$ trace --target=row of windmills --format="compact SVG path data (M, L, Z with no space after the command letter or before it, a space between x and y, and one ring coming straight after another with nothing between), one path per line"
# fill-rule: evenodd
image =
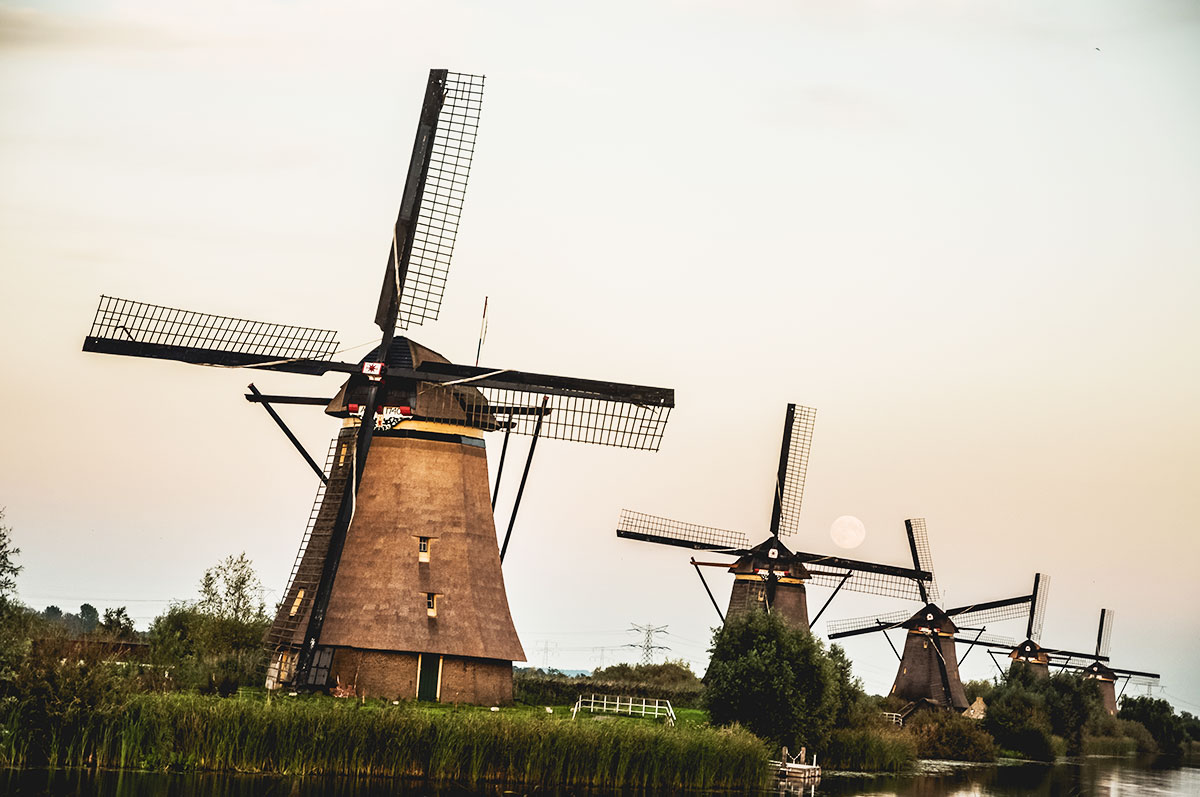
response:
M721 620L756 611L777 613L790 626L808 631L842 589L920 602L921 608L832 621L827 624L830 641L874 633L883 634L899 661L891 694L915 707L923 705L965 710L969 703L959 675L959 664L975 646L984 646L994 658L999 651L1018 664L1029 666L1037 677L1049 677L1051 667L1081 671L1098 682L1106 710L1116 713L1116 682L1156 685L1158 674L1108 667L1108 643L1112 614L1104 609L1095 651L1091 655L1039 645L1048 594L1049 576L1035 573L1031 592L944 609L940 607L926 524L920 517L904 521L912 566L867 562L813 552L791 551L780 539L797 533L816 412L813 408L787 405L768 538L751 547L747 534L625 510L619 515L617 537L737 557L731 562L700 562L690 558ZM701 571L702 566L723 567L735 577L724 613ZM1025 641L1020 643L986 631L989 624L1026 619ZM807 586L829 587L833 590L811 621L808 610ZM886 635L889 630L903 630L905 637L901 653ZM956 645L960 642L967 648L960 658Z
M436 69L430 71L373 320L380 330L379 344L359 361L343 361L334 330L252 321L102 296L84 351L314 376L339 373L346 379L335 395L262 395L252 384L246 399L263 407L313 469L321 483L281 602L265 640L270 656L268 687L298 689L344 688L363 695L493 704L512 700L512 662L526 659L508 607L501 565L513 521L499 545L493 509L511 433L531 436L524 474L540 437L656 452L675 399L670 389L454 363L400 333L439 316L479 126L484 78ZM621 514L618 536L712 553L720 562L691 561L722 618L752 611L776 611L795 627L808 629L842 589L920 602L926 607L898 625L909 632L895 692L957 708L963 701L953 637L972 623L996 621L1039 604L1034 594L941 611L923 522L905 524L911 563L870 562L798 550L783 542L797 533L815 412L807 407L787 406L768 536L753 545L748 535L631 512ZM273 408L283 404L318 407L341 423L322 464L302 446ZM701 568L717 566L735 574L725 612L710 590ZM489 485L485 433L504 432L495 485ZM806 585L828 587L833 593L810 619ZM842 628L848 634L878 630L897 622L873 617L868 626Z

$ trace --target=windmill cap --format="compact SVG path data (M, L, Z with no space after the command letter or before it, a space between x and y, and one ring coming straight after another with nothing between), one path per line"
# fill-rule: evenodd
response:
M461 405L446 406L447 398L443 391L430 391L419 387L422 383L412 379L387 379L386 373L382 389L375 395L376 406L410 407L419 415L451 419L464 415ZM385 361L388 371L417 369L425 362L450 363L442 355L406 337L400 336L393 339L388 349ZM327 414L343 417L349 416L349 405L366 403L370 382L369 378L360 372L350 376L325 410ZM360 365L379 362L381 346L375 346L359 361ZM478 397L473 403L483 406L487 405L473 388L464 386L454 389L460 395Z
M901 626L906 629L913 630L923 628L928 628L943 633L956 633L958 628L949 616L936 605L929 603Z

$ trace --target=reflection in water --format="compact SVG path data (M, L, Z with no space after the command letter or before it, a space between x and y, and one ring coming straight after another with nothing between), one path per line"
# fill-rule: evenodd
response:
M1200 769L1191 766L1157 767L1152 759L1087 758L1062 762L1054 765L1017 762L997 766L957 764L952 762L924 762L917 773L899 776L851 776L827 775L816 790L817 797L883 797L893 795L897 797L1004 797L1020 795L1038 795L1049 797L1072 795L1096 795L1100 797L1123 795L1200 795Z
M1010 795L1043 795L1050 797L1081 795L1112 797L1119 795L1200 795L1200 767L1157 766L1150 760L1090 758L1055 764L1010 763L999 766L964 765L947 762L923 762L919 772L898 776L827 775L816 787L781 789L780 794L820 797L1006 797ZM104 772L25 770L0 770L0 793L17 797L63 797L81 795L112 797L312 797L327 795L351 795L355 797L382 797L388 795L447 797L536 793L540 796L590 794L594 797L608 793L579 790L550 791L530 788L508 791L498 788L473 791L452 787L435 788L421 783L379 779L329 778L296 778L249 775L178 774L108 771Z

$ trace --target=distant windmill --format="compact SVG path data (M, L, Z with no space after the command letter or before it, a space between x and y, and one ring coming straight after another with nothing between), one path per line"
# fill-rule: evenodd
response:
M1038 678L1049 678L1051 667L1071 667L1102 659L1107 661L1107 653L1102 658L1098 652L1095 657L1090 654L1042 645L1042 631L1050 577L1043 574L1036 579L1034 589L1035 601L1031 604L1025 640L1019 643L1009 638L992 634L983 634L977 643L989 645L989 653L995 662L996 654L1006 654L1015 666L1024 666ZM1004 667L996 666L1003 672Z
M322 481L282 603L266 639L270 653L268 686L323 690L336 681L360 694L473 703L509 702L512 696L512 662L525 659L508 608L494 523L483 434L495 430L533 434L530 455L539 436L644 450L657 450L674 397L672 390L456 364L395 331L438 318L472 157L482 99L483 77L438 70L430 71L374 321L382 331L381 343L360 362L334 362L338 348L333 331L248 321L103 296L83 350L224 367L253 368L310 375L336 372L348 377L335 397L262 396L253 386L246 399L263 404ZM343 424L322 469L284 425L270 404L320 405Z
M834 592L811 622L815 623L840 589L922 601L927 589L936 591L930 571L918 562L916 551L929 549L922 529L909 529L909 542L914 555L914 569L800 551L791 551L779 539L797 532L816 410L808 407L787 404L779 462L774 487L769 537L751 548L746 534L625 510L620 513L617 537L736 556L735 562L692 562L721 619L757 611L777 612L790 626L810 630L805 582L833 588ZM735 576L726 614L722 612L699 568L703 566L724 567Z
M1115 687L1116 681L1124 681L1121 692L1130 684L1151 687L1159 685L1161 675L1157 673L1112 668L1103 663L1107 661L1111 643L1111 635L1114 612L1109 609L1101 609L1095 650L1092 663L1083 667L1074 662L1064 664L1065 669L1082 670L1086 677L1096 680L1105 710L1111 715L1116 715L1118 695Z
M990 643L983 636L985 629L983 624L1017 619L1032 612L1030 607L1037 605L1037 592L1043 576L1037 574L1031 594L961 606L945 610L936 605L931 598L917 613L897 612L829 622L830 641L866 634L901 628L907 631L903 654L897 653L900 663L890 694L907 701L963 710L969 706L959 674L959 658L956 651L956 633L976 630L976 636L959 640L971 645ZM923 519L905 521L909 527L924 526Z

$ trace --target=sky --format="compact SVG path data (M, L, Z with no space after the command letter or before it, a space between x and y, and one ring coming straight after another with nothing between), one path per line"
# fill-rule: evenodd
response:
M478 144L442 316L409 334L455 361L472 362L485 295L490 312L481 365L675 388L677 404L657 454L541 441L504 568L512 614L531 664L579 670L638 657L633 623L668 627L656 640L701 672L716 615L683 551L614 537L622 507L766 537L785 404L818 408L797 548L904 564L903 519L925 516L946 606L1027 593L1035 571L1053 576L1043 643L1089 649L1101 607L1115 610L1112 665L1163 673L1162 697L1200 714L1200 534L1200 312L1200 8L1193 2L942 1L537 3L241 2L0 2L0 502L21 552L18 596L32 607L126 606L141 628L172 601L192 598L205 568L245 550L274 601L283 590L316 487L314 477L262 410L241 399L251 379L266 393L333 394L337 379L206 368L80 352L100 293L221 314L336 329L343 347L379 340L371 321L427 72L432 66L488 75ZM870 635L845 645L868 691L887 692L897 664L885 641ZM323 452L338 423L312 408L288 407L282 413L311 451ZM911 606L885 599L840 594L821 621ZM832 544L829 525L841 514L861 518L868 537L851 553ZM995 675L994 665L980 652L963 662L964 679ZM507 470L496 525L506 525L517 483ZM732 577L708 574L723 602ZM988 629L1020 637L1021 622Z

